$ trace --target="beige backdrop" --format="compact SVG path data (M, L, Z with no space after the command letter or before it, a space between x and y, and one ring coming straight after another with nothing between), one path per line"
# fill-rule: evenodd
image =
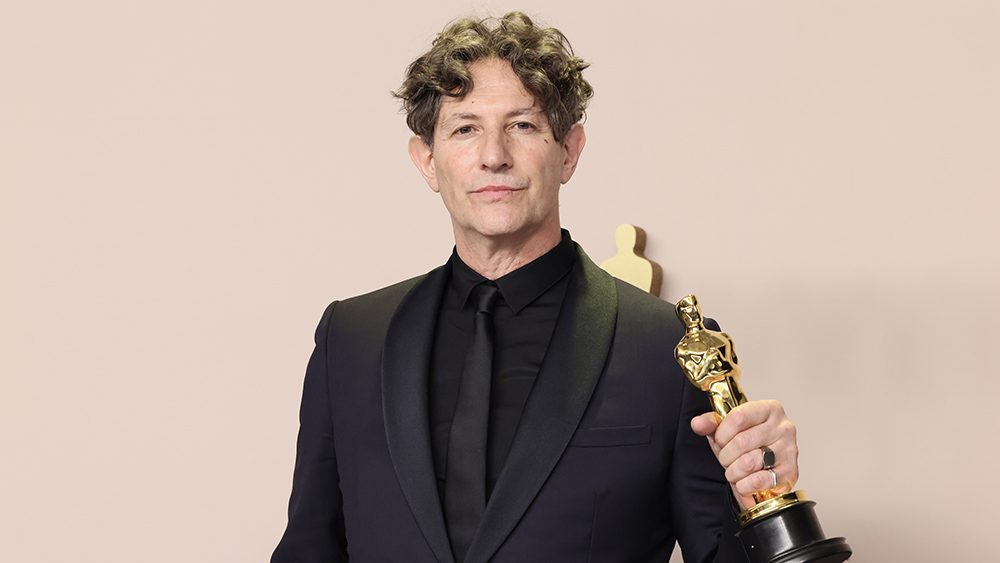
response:
M499 3L266 2L241 0L56 1L4 2L0 12L0 288L0 541L4 561L146 563L265 561L284 527L301 380L315 323L326 303L424 272L447 258L452 243L447 215L404 155L408 133L389 92L399 84L405 65L456 15L509 10ZM1000 9L997 2L955 0L593 3L547 0L522 8L563 29L593 66L588 72L596 91L587 126L590 140L576 177L563 194L563 221L596 261L612 255L614 225L629 221L648 229L650 256L664 265L664 298L695 292L738 341L749 395L780 398L800 428L802 487L815 498L828 533L847 536L862 561L985 561L994 555L998 421L992 404L1000 392L993 349L1000 340L997 212L1000 207Z

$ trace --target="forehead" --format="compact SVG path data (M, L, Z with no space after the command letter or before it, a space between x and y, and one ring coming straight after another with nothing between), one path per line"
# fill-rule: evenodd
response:
M540 110L536 100L513 71L509 62L498 59L486 59L473 62L468 67L473 83L473 89L463 97L442 96L438 122L456 113L469 113L480 115L497 112L505 113L514 109L521 110L529 108Z

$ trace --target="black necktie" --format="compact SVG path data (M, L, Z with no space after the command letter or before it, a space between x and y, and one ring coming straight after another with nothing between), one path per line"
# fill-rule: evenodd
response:
M493 355L493 309L499 290L491 281L474 287L472 297L475 307L474 334L464 365L456 409L451 428L448 448L445 493L445 516L455 558L459 563L463 561L484 513L486 502L486 457Z

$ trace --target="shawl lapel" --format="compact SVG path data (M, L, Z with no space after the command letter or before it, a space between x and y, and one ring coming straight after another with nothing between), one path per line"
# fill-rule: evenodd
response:
M382 408L389 452L401 488L418 526L438 561L445 563L454 563L438 494L433 465L428 417L428 379L436 320L445 284L448 279L447 267L438 267L416 284L403 299L390 322L383 350L382 367Z

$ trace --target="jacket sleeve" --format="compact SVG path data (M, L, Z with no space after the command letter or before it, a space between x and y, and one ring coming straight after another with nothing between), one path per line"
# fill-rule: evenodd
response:
M300 422L291 496L289 502L287 527L271 558L271 563L339 563L348 561L347 548L331 415L327 354L329 328L336 301L326 308L315 334L315 347L307 366L300 410Z
M748 560L741 543L735 535L736 528L737 504L722 468L704 437L696 435L690 428L691 419L712 409L706 394L684 379L680 412L670 480L671 516L685 563L744 563ZM718 325L708 318L705 324L716 331Z

